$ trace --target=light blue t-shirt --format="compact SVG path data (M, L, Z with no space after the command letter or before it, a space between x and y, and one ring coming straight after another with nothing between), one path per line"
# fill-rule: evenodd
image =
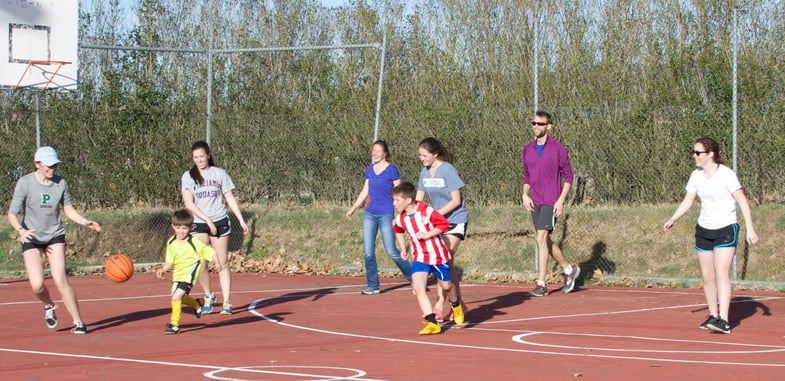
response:
M435 170L434 176L430 175L429 167L423 167L419 177L418 190L426 192L430 200L430 204L434 209L438 210L451 201L451 197L450 193L456 190L461 190L465 185L454 166L447 162L442 162ZM463 194L461 193L460 205L455 209L444 215L450 224L468 223L468 211L465 205Z

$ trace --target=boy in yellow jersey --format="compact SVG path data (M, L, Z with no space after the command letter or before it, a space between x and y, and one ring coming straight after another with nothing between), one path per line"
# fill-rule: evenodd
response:
M156 271L156 276L161 280L166 272L173 268L171 301L172 311L171 320L163 334L176 334L180 332L179 323L181 316L183 303L194 308L197 319L201 317L201 308L204 303L203 298L195 299L189 296L192 287L196 284L202 267L206 265L206 261L212 261L215 254L215 250L198 239L194 240L189 234L194 220L192 213L184 208L173 213L171 221L171 225L175 234L167 241L165 263L163 267Z

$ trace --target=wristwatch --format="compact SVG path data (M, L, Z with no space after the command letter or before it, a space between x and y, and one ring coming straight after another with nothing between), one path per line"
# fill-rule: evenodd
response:
M17 232L21 232L26 229L22 226L21 226L15 230L19 231Z

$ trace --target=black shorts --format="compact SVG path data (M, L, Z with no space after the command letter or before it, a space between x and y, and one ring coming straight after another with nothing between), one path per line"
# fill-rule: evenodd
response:
M192 225L191 234L200 233L206 233L210 236L216 237L220 237L229 236L231 233L231 225L229 217L226 217L222 219L214 222L217 230L217 234L215 235L210 234L210 229L206 223L195 223Z
M187 296L190 292L193 286L192 284L185 282L173 282L172 292L173 294L175 290L180 289L184 290Z
M28 250L32 249L45 250L48 246L58 244L66 244L65 235L54 237L54 238L50 240L45 242L39 241L34 238L26 242L22 243L22 251L23 253Z
M732 224L719 229L707 229L697 225L696 226L695 240L696 238L695 251L710 252L717 248L736 248L738 244L738 240L739 224Z
M533 221L535 230L553 231L556 220L554 214L554 210L553 206L549 205L535 205L532 214Z

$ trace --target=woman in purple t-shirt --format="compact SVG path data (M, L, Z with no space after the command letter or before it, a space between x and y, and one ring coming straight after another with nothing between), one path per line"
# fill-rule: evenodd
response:
M396 246L392 223L394 214L394 208L392 200L392 188L400 182L400 175L397 167L389 162L389 150L386 141L378 140L372 144L371 155L373 163L366 168L363 187L356 200L346 214L347 219L351 219L352 214L367 200L363 221L363 239L364 259L367 281L367 287L360 292L366 295L380 294L380 289L377 263L375 255L375 246L377 231L381 231L382 241L386 252L395 263L409 282L411 282L411 265L408 261L401 258L400 252Z

